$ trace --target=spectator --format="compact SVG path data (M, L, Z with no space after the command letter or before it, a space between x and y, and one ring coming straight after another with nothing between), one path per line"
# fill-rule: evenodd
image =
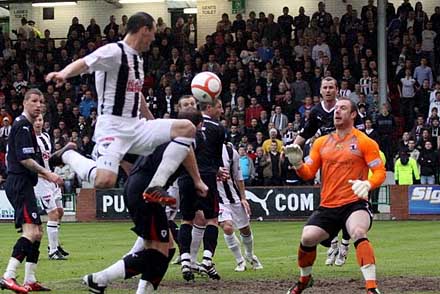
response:
M242 146L238 147L238 152L240 156L239 165L240 163L240 168L242 173L245 186L249 186L252 185L253 179L255 175L254 166L252 159L248 156L246 151L246 147Z
M316 20L317 24L317 25L323 32L328 33L330 29L330 26L334 25L333 24L333 18L331 14L325 11L325 3L321 1L321 2L318 3L318 11L313 14L312 16L312 20Z
M416 142L419 141L423 131L426 127L424 117L423 115L418 115L415 122L413 127L411 131L411 137L415 139Z
M427 64L427 58L423 57L420 62L420 65L415 68L414 73L414 79L417 81L418 85L422 85L425 79L429 80L429 84L431 88L434 84L432 83L434 82L432 70Z
M83 25L79 23L79 21L78 17L74 17L72 18L72 22L71 24L68 31L67 38L69 38L74 30L77 34L81 39L84 35L85 31L85 29Z
M280 27L282 33L286 38L291 39L291 34L293 29L292 27L294 23L294 18L290 15L289 14L289 9L286 5L284 8L283 6L283 14L278 17L277 21Z
M288 117L284 114L282 112L281 106L277 106L276 105L274 114L271 116L270 121L270 122L274 123L274 127L280 132L281 132L287 127L288 121Z
M408 155L407 151L400 151L399 157L395 163L394 171L394 175L396 184L401 185L411 185L415 183L420 182L420 176L416 161ZM413 177L416 181L414 183Z
M69 165L66 165L62 163L60 166L56 166L54 170L54 173L58 174L63 180L64 187L63 192L63 193L68 194L70 194L75 191L73 189L75 177L75 173Z
M365 129L364 131L368 136L369 137L374 140L379 144L380 142L380 138L378 132L373 128L373 124L371 119L367 118L365 121ZM408 138L409 138L409 134L407 133L408 134Z
M167 24L164 22L162 17L158 17L157 20L157 33L162 34L164 33L166 28L167 28Z
M310 21L310 17L306 15L305 14L305 10L303 6L300 6L299 9L299 15L294 17L293 24L295 28L295 38L296 40L301 39L300 36L303 36L304 31L309 27Z
M258 102L256 98L254 97L253 96L250 100L250 105L246 108L245 113L245 123L246 127L251 127L251 123L253 119L258 119L260 116L261 111L265 110L264 109Z
M420 166L420 172L421 176L420 180L420 184L425 185L434 185L436 182L435 176L437 175L438 166L439 160L437 152L433 148L431 141L425 141L424 147L420 153L419 157L418 162Z
M389 112L389 107L387 104L383 104L381 108L381 112L377 118L376 124L377 126L377 130L380 136L380 140L379 144L380 148L385 155L386 159L386 169L392 171L393 167L392 162L393 164L393 146L389 143L393 141L392 140L396 127L394 116Z
M308 82L304 81L303 79L302 72L297 70L296 75L296 79L290 86L294 94L294 100L297 102L303 102L306 97L312 95L311 90Z
M236 19L233 21L232 26L232 32L236 33L239 31L240 31L244 32L246 29L246 23L243 19L243 17L241 13L237 13L236 15Z
M110 22L105 27L103 32L107 39L110 35L110 30L113 30L113 33L116 35L119 30L119 26L120 25L116 24L116 19L114 15L111 15L109 19Z
M121 18L121 24L119 25L118 32L117 32L119 37L122 39L124 38L126 33L127 27L127 23L128 19L127 15L123 15Z
M256 156L254 162L255 175L254 182L253 184L256 186L260 186L264 185L264 169L268 163L262 147L258 147L256 150Z
M275 128L271 128L269 132L269 138L264 141L262 146L265 153L266 154L270 152L272 143L275 142L277 146L276 151L280 153L282 151L283 143L282 141L277 138L278 134L278 132Z
M237 149L238 148L242 137L238 130L238 126L236 125L231 125L230 130L228 137L228 141L231 142L235 149Z
M95 40L97 36L101 36L101 29L99 25L97 24L95 19L93 18L90 19L90 23L87 27L87 30L85 30L89 33L91 40Z
M6 115L2 120L2 126L0 129L0 138L4 139L6 142L8 138L12 127L11 128L10 120Z
M414 114L416 87L416 80L411 77L411 72L408 68L405 72L405 77L400 80L400 85L399 83L398 87L400 98L400 109L401 114L405 120L405 130L409 130L413 124L414 118Z

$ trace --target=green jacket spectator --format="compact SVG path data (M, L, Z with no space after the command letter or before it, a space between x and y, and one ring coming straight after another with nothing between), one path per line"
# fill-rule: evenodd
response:
M420 174L417 166L417 162L413 158L409 157L406 152L401 152L400 157L395 163L394 173L396 182L396 184L401 185L410 185L414 184L414 178L418 183L420 180Z

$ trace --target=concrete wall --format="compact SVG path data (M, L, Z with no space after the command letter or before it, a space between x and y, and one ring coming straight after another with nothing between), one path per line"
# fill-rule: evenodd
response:
M95 1L79 1L77 6L55 7L55 20L43 20L42 14L43 8L38 8L32 7L30 3L20 4L11 4L10 9L11 13L10 28L15 30L20 24L20 20L21 16L15 16L13 11L26 11L29 19L33 19L41 30L50 29L53 37L66 37L67 31L73 16L77 16L82 24L86 27L89 23L90 18L95 18L102 30L107 23L110 15L115 15L119 24L122 14L129 15L138 11L145 11L153 15L156 18L161 16L170 27L170 15L167 10L169 5L165 2L142 4L125 4L120 9L102 0ZM232 21L235 17L232 14L232 2L228 0L197 0L198 16L199 42L204 41L205 35L214 32L217 22L225 12L229 14ZM310 15L317 10L317 5L318 1L312 0L292 1L270 0L246 0L246 15L252 10L257 13L263 11L266 13L273 13L276 17L281 14L283 7L287 5L290 9L292 15L296 15L300 6L305 8L306 14ZM368 2L365 0L360 1L352 0L335 0L326 0L326 10L334 15L342 15L345 11L346 4L351 3L358 11ZM427 0L423 1L424 9L430 16L434 11L434 7L440 5L439 0ZM403 2L400 0L390 0L397 7ZM416 0L410 0L414 7Z

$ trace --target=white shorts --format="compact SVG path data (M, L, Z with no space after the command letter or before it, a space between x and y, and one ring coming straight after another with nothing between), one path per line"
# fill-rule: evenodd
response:
M172 197L176 199L176 206L174 207L166 206L166 213L168 220L174 220L178 211L180 204L180 197L179 188L177 182L177 178L172 185L168 188L167 193Z
M98 169L105 169L113 172L117 174L119 169L119 164L123 157L128 153L146 156L150 155L154 151L157 146L171 141L171 130L172 124L175 120L171 119L141 120L137 118L131 118L109 115L100 115L97 120L94 137L96 144L96 149L98 156L96 164Z
M218 222L220 223L226 221L232 221L233 224L236 229L241 229L245 227L249 226L249 217L241 203L224 204L220 203L219 206L219 211Z
M36 197L40 202L41 207L48 213L58 208L63 208L62 201L62 195L60 187L56 184L48 181L48 180L39 177L37 185L34 188L34 190Z

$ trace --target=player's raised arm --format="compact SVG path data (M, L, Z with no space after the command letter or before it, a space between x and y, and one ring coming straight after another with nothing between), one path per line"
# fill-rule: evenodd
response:
M88 67L84 59L82 58L73 62L68 65L62 70L58 72L53 72L49 73L46 77L46 82L49 82L53 80L56 82L56 86L59 87L64 84L65 81L70 78L79 75L88 71Z

